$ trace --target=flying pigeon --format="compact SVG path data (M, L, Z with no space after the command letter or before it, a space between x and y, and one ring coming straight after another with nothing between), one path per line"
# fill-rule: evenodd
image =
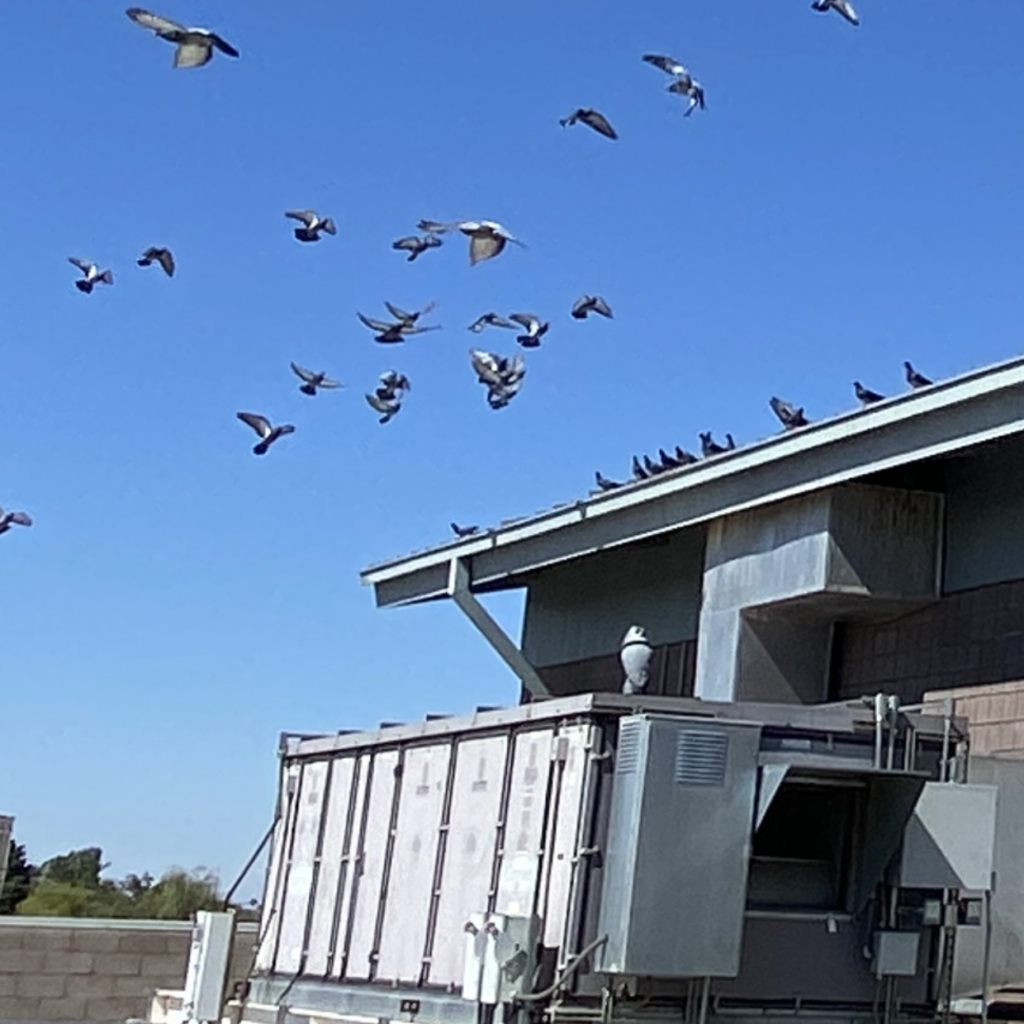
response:
M102 271L91 261L69 256L69 262L82 271L84 277L75 281L75 286L82 292L88 294L92 292L95 285L100 282L111 286L115 281L112 272L108 269Z
M380 343L398 343L404 341L404 337L439 329L441 325L421 326L415 326L415 320L420 314L405 314L414 318L411 322L407 319L398 319L397 322L391 323L367 317L357 311L357 318L367 327L376 332L374 340ZM396 309L387 303L389 310Z
M541 338L547 333L550 324L539 320L534 314L526 313L512 313L509 319L525 328L526 333L518 336L516 341L525 348L532 348L539 347Z
M595 296L585 295L580 297L572 307L571 314L573 318L581 320L586 319L588 315L593 312L607 318L613 318L613 312L602 296Z
M560 119L559 123L563 127L571 126L578 122L584 123L597 132L610 139L614 140L618 138L617 133L604 116L597 111L589 108L579 108L566 118Z
M525 248L525 243L516 238L499 223L492 221L473 221L469 220L450 223L444 223L427 220L421 220L417 226L419 230L437 235L454 230L459 230L470 238L469 259L471 266L499 255L504 249L508 241Z
M515 330L516 326L513 322L493 312L489 312L480 316L467 328L474 333L480 333L487 326L491 326Z
M399 308L385 300L384 304L395 320L407 327L413 327L421 316L431 311L435 305L434 301L429 302L423 309L415 312L408 312Z
M870 389L866 388L858 381L854 381L854 390L856 398L865 405L884 400L885 396Z
M435 234L429 233L421 237L416 235L405 236L392 243L392 249L408 252L407 262L413 262L424 252L432 248L440 247L443 243L442 239Z
M658 68L667 74L673 76L674 80L668 87L668 91L684 95L691 100L684 116L689 116L698 105L702 111L705 107L705 95L703 87L692 76L688 69L672 57L653 54L645 54L642 60Z
M599 471L595 471L595 481L600 491L610 491L624 486L621 482L615 481L604 477Z
M389 399L381 396L379 388L376 393L365 395L366 400L371 407L377 412L382 414L378 422L385 425L395 415L401 410L402 402L396 398Z
M469 349L470 360L479 382L487 386L487 402L493 410L504 408L518 392L526 373L525 361L520 353L510 358L477 349Z
M138 266L147 267L156 261L168 277L173 277L175 270L175 261L171 250L165 247L155 247L151 246L145 250L137 261Z
M787 430L793 429L809 425L809 422L805 416L803 408L799 408L784 400L773 396L768 400L771 408Z
M382 374L379 379L380 383L376 391L378 397L384 399L394 399L400 391L403 395L411 390L411 383L405 375L389 369Z
M638 458L634 455L632 458L632 469L633 477L638 480L648 479L651 475L650 472L643 467Z
M0 534L8 532L13 525L28 527L33 526L33 521L29 515L22 511L7 512L0 508Z
M456 537L465 538L479 533L479 527L475 525L465 527L461 527L453 522L449 524Z
M711 431L707 432L701 432L699 435L701 441L702 455L706 458L732 450L736 447L731 435L726 433L726 445L724 446L718 444L713 440Z
M267 418L259 414L244 412L237 412L237 418L256 432L261 439L252 449L254 454L259 455L266 454L270 446L281 437L293 433L296 428L290 424L283 424L273 427Z
M859 25L859 18L852 4L847 0L813 0L811 5L812 9L821 12L827 12L830 10L834 10L850 23L855 26Z
M293 371L303 382L299 388L301 392L312 397L316 395L318 388L327 389L333 389L344 386L338 382L327 377L326 372L313 372L300 366L291 361L290 366Z
M621 642L620 649L620 663L625 674L625 679L622 692L627 695L644 692L649 680L649 667L653 654L653 649L646 635L644 627L633 625L628 629Z
M335 223L331 217L321 218L314 210L298 210L285 212L286 218L301 221L303 225L294 229L294 235L300 242L316 242L320 240L320 233L325 232L333 237L337 232Z
M916 371L909 361L905 361L904 364L906 380L912 388L920 388L929 386L934 382L917 371Z
M223 53L236 58L240 56L238 52L220 36L206 29L192 27L188 28L170 20L137 7L131 7L126 10L127 16L134 22L144 28L153 30L158 37L176 45L173 66L177 68L189 68L203 66L211 60L214 46Z

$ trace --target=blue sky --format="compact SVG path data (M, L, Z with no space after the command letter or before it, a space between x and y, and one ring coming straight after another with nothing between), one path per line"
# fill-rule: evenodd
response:
M326 731L516 700L514 680L453 606L378 612L357 574L366 564L444 539L450 521L490 523L587 493L594 469L623 477L633 453L696 443L702 428L747 442L777 430L766 399L779 393L819 418L851 407L853 378L885 393L902 389L903 358L936 379L1017 354L1023 318L1024 150L1020 49L1024 7L1000 3L997 18L954 0L860 0L860 29L797 1L648 0L645 4L391 0L381 3L161 0L160 14L219 30L243 56L174 72L171 47L130 23L120 2L61 3L59 19L34 3L10 7L3 84L0 214L5 243L0 284L0 506L29 510L37 525L0 537L4 608L0 623L0 805L36 860L81 845L102 844L116 873L205 864L233 877L270 820L279 730ZM532 310L554 321L512 406L492 414L468 366L469 322L485 310ZM389 244L423 218L495 218L529 244L471 269L462 238L409 264ZM439 330L396 347L376 345L354 314L380 315L385 298L410 309L436 299ZM681 58L707 89L707 110L685 120L665 76L639 60L649 50ZM382 428L361 395L390 366L414 382L402 414ZM260 460L235 411L256 410L299 427ZM339 236L299 245L282 211L309 206L335 216ZM80 296L67 256L90 256L116 273L116 286ZM290 359L341 378L347 389L304 399L287 365ZM579 104L601 109L621 133L618 143L557 122ZM567 312L581 291L604 294L617 318L574 323ZM133 263L148 244L171 245L180 265L173 281ZM491 607L514 630L520 613L514 596ZM513 336L498 331L479 338L507 355Z

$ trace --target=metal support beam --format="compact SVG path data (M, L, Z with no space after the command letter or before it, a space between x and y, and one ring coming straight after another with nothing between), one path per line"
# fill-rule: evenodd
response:
M453 558L449 566L447 594L456 604L520 680L529 693L536 697L550 696L550 692L533 667L508 635L481 604L470 589L470 575L468 567L462 559Z

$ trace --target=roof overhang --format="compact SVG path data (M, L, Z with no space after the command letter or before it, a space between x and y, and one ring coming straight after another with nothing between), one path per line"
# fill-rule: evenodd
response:
M698 463L522 519L508 521L483 534L369 567L360 574L362 582L373 586L378 607L424 602L448 596L449 567L456 558L468 567L471 590L479 592L511 586L526 573L654 535L680 529L937 456L950 454L1024 431L1024 361L1024 356L976 371L793 431L783 433Z

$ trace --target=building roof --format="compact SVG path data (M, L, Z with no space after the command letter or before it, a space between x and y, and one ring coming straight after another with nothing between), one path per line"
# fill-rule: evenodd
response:
M1018 357L747 445L709 459L531 515L505 521L485 532L370 566L361 573L362 583L373 586L378 607L429 601L447 596L450 565L457 558L469 566L472 591L482 592L521 585L525 573L647 537L689 527L731 514L1024 432L1024 357Z

